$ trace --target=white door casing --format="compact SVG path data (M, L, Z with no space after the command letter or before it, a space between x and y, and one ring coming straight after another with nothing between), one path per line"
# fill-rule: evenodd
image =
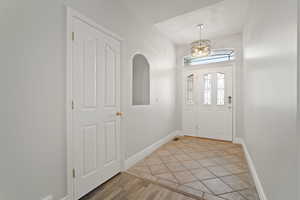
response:
M72 99L73 103L72 116L72 150L72 164L74 169L75 175L73 179L73 195L76 200L83 196L116 174L121 171L120 144L120 117L115 114L120 111L120 42L94 26L77 17L72 17L71 22L71 30L73 34L73 40L71 46L72 90Z
M233 140L233 99L233 87L232 66L226 66L222 67L214 67L199 69L191 70L187 70L183 75L184 92L183 111L183 130L186 135L197 136L207 138L224 140L231 141ZM224 74L224 105L217 105L217 74L221 75ZM192 73L194 78L193 95L193 104L187 104L185 100L187 93L187 85L186 80ZM211 101L208 105L204 103L204 79L205 75L209 75L211 79ZM228 99L231 97L231 100Z

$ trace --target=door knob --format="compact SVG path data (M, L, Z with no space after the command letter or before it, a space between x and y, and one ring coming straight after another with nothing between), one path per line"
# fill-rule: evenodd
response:
M231 104L232 102L232 96L228 96L228 103Z
M117 112L116 115L118 116L122 116L123 114L123 112Z

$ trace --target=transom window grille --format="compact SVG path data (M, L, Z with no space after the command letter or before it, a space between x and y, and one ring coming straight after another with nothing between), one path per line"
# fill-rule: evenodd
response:
M217 73L217 105L224 105L225 103L225 99L224 101L225 95L225 77L224 73Z
M192 74L188 76L187 77L187 81L186 85L187 83L186 88L187 86L186 93L186 104L193 104L193 95L194 79L194 75Z
M204 77L204 104L207 105L211 105L212 101L212 74L205 74Z
M230 49L214 49L216 50L212 50L211 54L208 56L202 57L198 57L186 56L184 59L184 65L186 66L199 65L203 64L216 63L228 61L235 60L235 57L234 50Z

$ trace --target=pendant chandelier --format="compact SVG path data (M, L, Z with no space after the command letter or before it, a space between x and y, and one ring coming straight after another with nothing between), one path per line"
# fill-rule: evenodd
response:
M209 40L203 40L202 37L202 30L204 27L204 25L203 24L199 24L198 26L197 24L197 28L199 28L199 40L192 43L191 44L191 56L194 57L204 57L210 55L211 49L211 41Z

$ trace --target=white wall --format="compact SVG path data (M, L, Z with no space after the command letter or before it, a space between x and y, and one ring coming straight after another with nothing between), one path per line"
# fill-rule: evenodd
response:
M124 7L118 0L66 0L29 0L25 1L11 0L1 1L0 12L1 37L0 56L0 89L1 93L0 116L0 155L1 159L0 172L0 199L7 200L38 200L51 193L55 200L61 198L66 195L66 128L65 121L66 55L66 12L64 3L71 6L124 38L121 68L122 98L121 105L124 116L122 123L122 136L126 149L124 153L128 157L134 154L163 137L175 129L175 54L173 45L165 39L153 28L136 20ZM131 56L136 52L144 53L149 60L151 69L151 99L152 105L133 108L131 104Z
M244 31L244 39L245 95L245 133L244 131L246 145L254 162L258 175L268 200L281 200L283 199L296 200L299 188L297 184L297 175L299 168L297 170L297 137L296 128L297 94L297 0L252 0L250 15Z
M298 126L297 125L298 141L297 139L298 143L298 188L300 188L300 154L300 120L300 4L298 1L298 39L298 49L297 47L298 53L298 118L297 122ZM298 199L300 199L300 189L298 189Z
M215 49L227 48L231 48L235 49L236 57L235 63L236 71L236 101L237 99L236 106L237 115L236 118L236 127L235 125L236 133L236 137L243 137L243 108L242 104L243 100L242 89L242 75L243 77L242 68L243 68L242 61L242 34L233 34L235 35L226 36L219 38L212 39L212 48ZM190 45L181 45L176 47L177 71L178 71L177 80L177 100L178 98L177 105L178 109L177 112L179 113L177 118L178 124L178 129L181 130L182 128L182 119L181 121L182 113L182 98L183 100L182 93L183 90L182 85L183 61L183 57L189 54Z

